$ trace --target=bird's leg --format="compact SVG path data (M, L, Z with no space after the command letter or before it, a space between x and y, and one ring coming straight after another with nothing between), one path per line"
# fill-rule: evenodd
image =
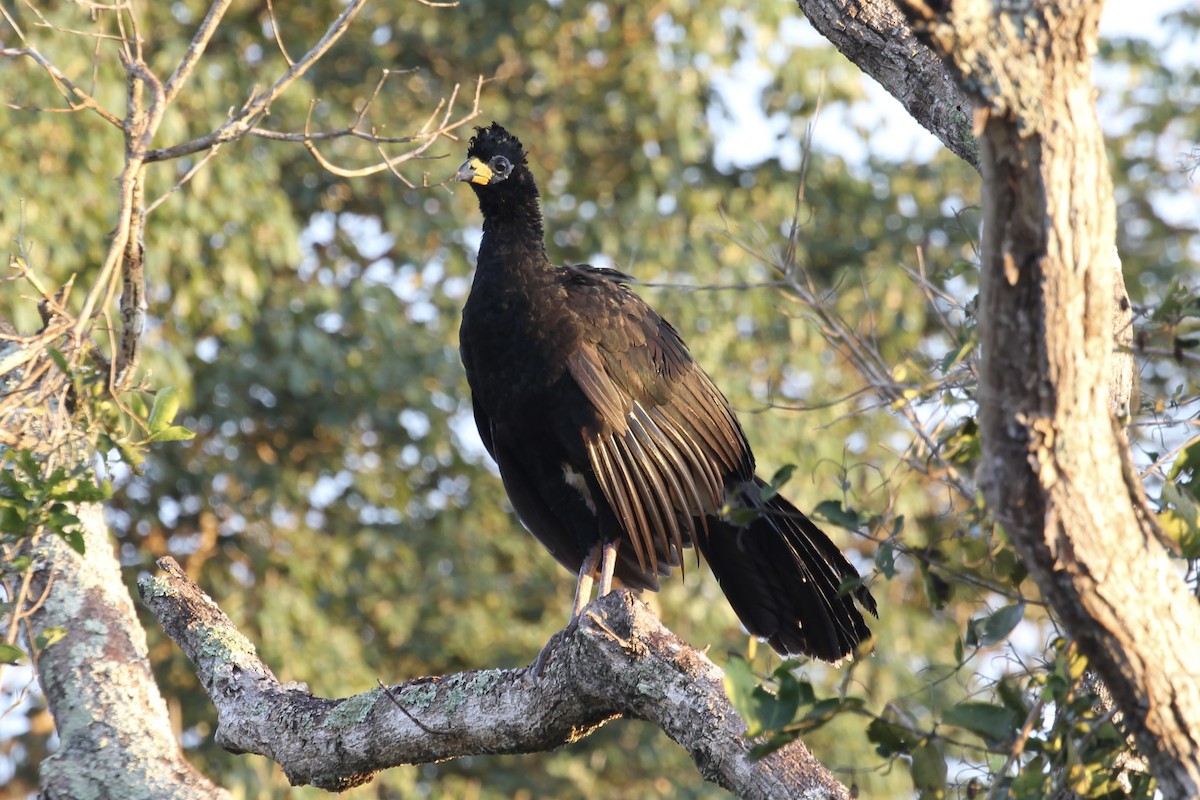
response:
M583 608L589 602L594 579L594 575L601 558L601 551L602 545L598 544L588 552L578 574L575 598L571 616L572 622L579 616Z
M618 545L616 541L598 543L587 554L578 573L575 598L570 620L564 629L554 634L544 647L526 673L536 677L540 677L552 653L564 637L577 627L582 610L589 601L597 570L599 569L599 596L603 596L611 592Z
M602 560L600 572L600 583L598 596L602 597L611 592L618 546L618 541L606 541L602 546Z
M564 629L553 635L527 670L526 674L536 678L541 676L553 652L564 637L577 627L581 612L589 600L597 568L601 561L602 551L608 559L606 547L598 543L586 556L578 574L575 599L570 619ZM615 564L615 548L613 558Z

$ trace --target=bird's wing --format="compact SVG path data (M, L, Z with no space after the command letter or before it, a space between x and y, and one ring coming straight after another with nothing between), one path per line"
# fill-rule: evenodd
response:
M583 432L590 464L603 493L629 537L642 570L657 571L659 553L676 563L684 547L697 539L697 523L704 529L706 516L717 513L722 504L726 480L747 480L753 477L753 458L742 430L722 394L693 359L676 331L633 292L606 274L592 281L574 280L567 285L571 310L582 319L583 339L568 357L568 371L597 412L598 424Z

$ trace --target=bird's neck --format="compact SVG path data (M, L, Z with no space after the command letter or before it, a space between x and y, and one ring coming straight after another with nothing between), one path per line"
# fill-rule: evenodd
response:
M549 265L545 247L543 223L537 197L535 194L531 199L513 198L508 203L498 203L491 207L481 204L484 213L483 236L480 248L480 261L504 268L510 268Z

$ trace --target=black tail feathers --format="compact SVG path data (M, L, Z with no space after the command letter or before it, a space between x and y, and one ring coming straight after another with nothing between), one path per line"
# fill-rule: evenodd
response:
M759 514L744 527L710 517L707 536L699 536L701 549L738 618L752 634L764 638L780 655L806 655L832 662L846 657L871 636L862 613L855 604L855 599L874 616L878 616L875 601L855 570L830 539L803 514L778 494L765 501L759 495L766 484L756 477L756 485L744 487L741 502Z

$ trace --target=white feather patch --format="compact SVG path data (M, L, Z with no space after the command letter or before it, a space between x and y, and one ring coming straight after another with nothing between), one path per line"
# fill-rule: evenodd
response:
M587 507L592 513L596 513L596 507L588 485L583 475L564 462L562 466L564 479L566 483L580 493Z

